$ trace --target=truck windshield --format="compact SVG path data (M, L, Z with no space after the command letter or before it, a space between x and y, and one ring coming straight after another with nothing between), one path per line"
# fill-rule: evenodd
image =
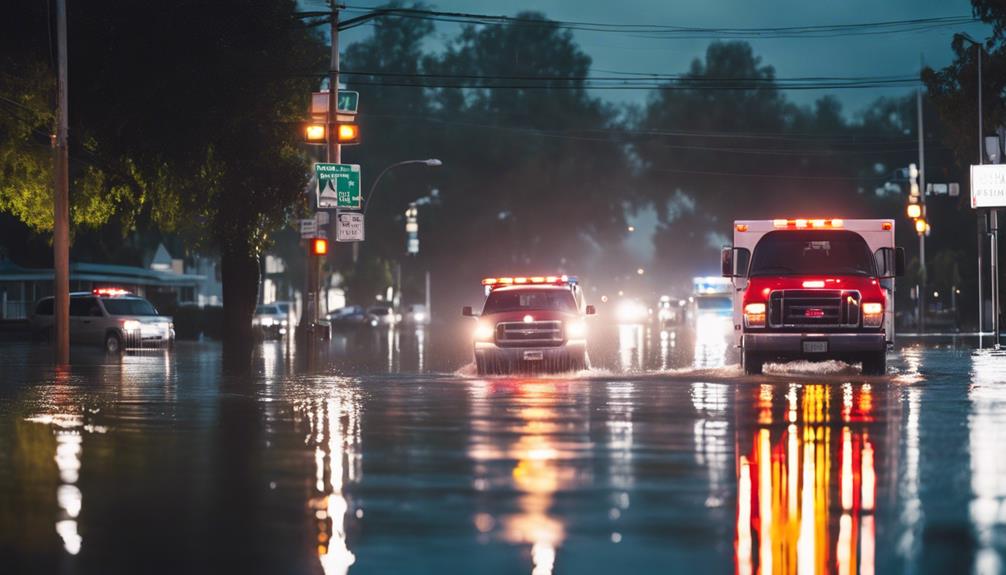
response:
M825 230L779 231L767 233L755 247L748 276L805 275L849 275L876 276L874 259L866 242L859 234L846 230Z
M492 291L485 302L483 313L488 314L504 312L541 310L549 310L569 312L577 312L577 307L573 295L570 291L563 289L551 289L547 290L529 289L527 290L501 291Z

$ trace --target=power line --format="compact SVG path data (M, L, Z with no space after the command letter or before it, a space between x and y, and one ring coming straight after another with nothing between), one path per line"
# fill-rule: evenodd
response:
M951 16L859 23L776 27L749 27L745 28L672 26L655 24L589 22L581 21L569 21L457 12L449 12L409 8L385 8L375 9L348 5L344 10L363 14L344 23L339 28L348 29L361 25L377 17L390 16L442 22L491 25L516 25L567 29L581 31L632 34L639 36L662 39L677 38L690 39L710 37L721 38L789 38L827 37L916 32L938 28L957 26L978 22L977 18L971 15ZM324 18L316 24L329 21L326 12L300 12L299 16L305 18Z

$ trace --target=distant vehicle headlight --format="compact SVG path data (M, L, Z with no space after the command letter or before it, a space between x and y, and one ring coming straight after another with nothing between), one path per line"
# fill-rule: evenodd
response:
M633 323L642 321L646 317L647 313L645 306L638 302L630 300L625 300L620 303L616 311L618 320L624 323Z
M281 325L285 327L286 326L288 325L288 320L286 319L282 319L280 322Z
M128 331L132 331L139 330L141 326L141 322L134 320L124 320L122 323L123 330Z
M566 331L567 339L581 339L585 337L587 332L586 322L579 320L566 323Z
M422 312L415 312L413 315L413 319L417 322L421 322L425 320L425 314Z
M271 327L274 323L274 322L273 318L269 317L263 317L261 320L261 325L267 327Z
M492 341L494 334L494 327L486 323L479 323L475 328L473 336L476 341Z

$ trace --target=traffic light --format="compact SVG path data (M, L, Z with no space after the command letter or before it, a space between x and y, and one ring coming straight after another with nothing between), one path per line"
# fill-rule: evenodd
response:
M339 123L336 128L337 136L337 142L342 145L354 145L360 143L360 135L359 126L354 123Z
M315 256L323 256L327 254L328 248L328 243L327 239L323 238L313 238L310 243L311 254Z
M922 208L920 204L916 203L911 203L907 205L907 216L912 219L919 219L922 215Z
M913 163L909 165L908 173L909 179L909 196L917 198L920 196L920 187L918 181L919 175L919 171L916 165Z
M326 134L327 130L325 125L321 123L311 123L306 125L304 129L305 133L305 141L308 143L317 144L321 144L325 143L327 139Z
M929 226L925 219L921 217L915 220L915 226L916 232L920 235L927 233L929 229Z

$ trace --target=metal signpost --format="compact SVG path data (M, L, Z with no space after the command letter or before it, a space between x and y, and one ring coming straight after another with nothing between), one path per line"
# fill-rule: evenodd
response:
M359 242L364 241L365 235L364 218L363 214L356 212L340 212L337 214L336 237L336 242Z
M995 348L999 349L999 334L1000 330L999 319L1000 313L998 263L998 234L996 213L998 208L1006 207L1006 164L984 164L971 166L971 206L976 209L989 208L992 213L990 231L992 238L990 249L991 284L993 341Z
M300 220L300 234L302 239L305 239L315 237L317 230L317 220L313 218L309 219L304 219Z
M317 198L317 208L322 209L360 209L362 204L361 179L360 165L354 164L339 164L319 163L314 165L318 183Z

